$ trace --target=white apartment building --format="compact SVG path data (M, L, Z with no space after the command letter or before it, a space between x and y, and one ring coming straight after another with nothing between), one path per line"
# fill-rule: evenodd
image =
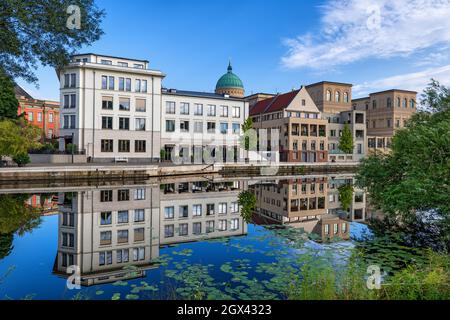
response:
M131 161L148 161L159 158L160 151L161 97L161 82L165 75L159 71L148 69L149 65L148 61L93 54L81 54L73 56L72 60L66 68L59 73L60 85L61 112L60 151L68 150L70 144L74 145L77 150L85 153L88 160L93 161L112 161L118 158L125 158Z
M182 91L174 89L162 89L161 118L161 152L162 160L189 163L201 163L211 161L224 161L233 162L244 157L244 150L238 146L241 127L248 115L248 103L242 98L222 94L188 91Z

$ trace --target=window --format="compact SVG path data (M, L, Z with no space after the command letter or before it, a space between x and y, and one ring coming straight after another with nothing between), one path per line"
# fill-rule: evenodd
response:
M329 224L325 224L324 227L324 233L327 235L329 235Z
M141 92L146 93L147 91L147 80L142 80L141 87Z
M135 140L135 152L146 152L146 141L144 140Z
M170 207L165 207L164 210L164 215L165 219L173 219L174 217L174 207L172 206Z
M342 233L346 233L347 229L347 224L346 223L342 223Z
M121 250L117 250L116 253L116 259L117 263L124 263L129 262L129 250L127 249L123 249Z
M129 201L129 190L127 189L121 189L123 190L118 190L118 201Z
M413 109L415 106L414 100L412 99L410 99L410 107Z
M126 78L126 84L125 82L126 86L126 91L131 91L131 80L130 78Z
M102 139L101 142L101 152L113 152L113 140L111 139Z
M209 233L214 232L214 220L210 221L206 221L206 233Z
M64 95L64 108L75 108L76 106L76 96L75 94L71 94L69 95Z
M326 92L326 101L331 101L331 92L332 91L328 90Z
M135 82L135 92L140 92L141 90L141 81L140 79L136 79Z
M403 108L407 108L407 100L405 97L403 100L402 106Z
M233 134L239 134L240 132L240 124L238 123L233 123L232 126L232 130Z
M111 225L112 221L112 213L110 212L101 212L100 217L100 224L103 225Z
M180 114L187 115L189 114L189 103L185 103L183 102L181 103L180 104Z
M113 97L102 97L102 109L112 110L113 108Z
M221 214L227 214L227 203L219 203L218 209L218 213Z
M99 264L100 266L105 265L111 265L112 263L112 251L106 251L102 252L99 252Z
M344 100L344 103L348 103L349 101L348 93L346 92L345 91L343 96Z
M128 230L118 230L117 233L117 242L120 243L127 243L128 241Z
M180 121L180 131L183 132L189 132L189 121Z
M145 118L135 118L135 130L138 131L145 131Z
M53 130L52 129L48 129L48 134L47 135L48 139L51 139L53 136Z
M115 78L113 76L109 76L109 80L108 87L109 90L114 90L115 88Z
M112 61L110 60L103 60L102 58L101 63L101 64L108 65L112 65Z
M387 119L387 127L390 128L391 126L391 120L389 119Z
M136 112L145 112L146 110L146 100L144 99L136 99L136 107L135 105Z
M70 233L67 233L63 232L62 235L62 246L69 247L73 248L74 246L74 234Z
M391 98L388 97L386 103L387 108L391 108L392 106Z
M372 103L372 108L375 109L376 109L377 105L377 101L375 100L373 100Z
M336 223L334 224L333 225L333 233L336 234L338 233L338 224Z
M203 115L203 104L195 104L194 107L194 115Z
M216 123L214 122L207 122L207 132L210 133L215 133L216 129Z
M201 234L201 222L197 222L193 223L193 234L197 235Z
M239 206L238 202L232 202L230 205L230 212L233 213L238 213L239 211Z
M135 229L134 230L134 240L135 242L140 241L144 241L145 238L144 233L144 228L137 228Z
M340 93L341 92L337 91L335 93L335 102L340 102Z
M358 143L357 146L357 152L358 154L362 154L362 144Z
M179 227L179 235L182 236L187 236L188 234L188 224L186 223L184 224L180 224Z
M228 106L222 106L224 105L220 106L220 116L223 117L228 117Z
M174 132L175 130L175 120L166 120L166 132Z
M113 129L113 117L102 117L102 129Z
M32 122L33 120L33 112L29 112L27 113L28 119L28 121Z
M134 68L141 69L143 69L144 68L143 64L134 64Z
M100 232L100 245L110 245L112 241L112 235L111 231L102 231L104 232Z
M216 106L214 105L208 105L207 108L207 116L216 116Z
M76 125L76 120L75 115L64 115L64 119L63 117L64 123L64 128L67 129L75 129Z
M119 98L119 110L123 110L128 111L130 110L130 99L128 98Z
M145 220L145 210L143 209L135 209L134 212L134 222L144 222Z
M124 91L125 85L125 79L123 77L119 77L119 91Z
M133 260L136 261L140 261L145 260L145 248L143 247L139 247L141 248L133 248Z
M183 205L179 207L179 218L188 218L188 207L187 205Z
M228 130L228 123L220 123L220 132L223 134L227 134Z
M129 118L119 117L119 130L129 130L129 120L130 120Z
M395 125L398 129L400 126L400 119L396 119L396 124Z
M221 219L220 221L219 219L219 223L218 230L221 231L226 231L227 229L227 220L223 219Z
M38 112L37 115L37 122L42 122L42 112Z
M202 133L203 131L203 122L196 121L195 123L194 121L194 132L197 133Z
M207 208L206 213L207 216L212 215L216 214L215 213L214 209L215 205L213 204L207 204Z
M175 102L171 101L166 101L166 114L175 114Z
M235 118L240 118L240 107L238 107L234 106L233 108L232 106L232 117Z
M238 230L239 228L239 220L238 218L235 218L231 219L230 231L231 230Z
M118 144L119 146L118 151L121 152L130 152L130 140L118 140Z
M173 237L174 235L174 225L165 225L164 228L164 234L165 238Z
M106 76L102 76L102 83L101 88L103 89L107 89L107 81L108 77Z
M70 74L65 74L64 77L64 88L68 88L70 84Z
M194 217L197 216L201 216L202 214L202 205L200 204L195 204L194 206L193 204L192 214Z
M134 200L145 200L145 188L140 188L135 190L134 191Z
M399 107L400 107L400 99L401 101L400 97L397 97L396 102L396 106Z

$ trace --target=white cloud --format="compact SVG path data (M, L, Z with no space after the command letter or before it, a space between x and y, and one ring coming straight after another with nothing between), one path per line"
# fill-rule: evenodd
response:
M359 84L353 86L353 97L359 97L374 92L391 89L404 89L416 91L419 93L419 97L423 90L430 81L431 78L433 78L442 84L448 86L450 85L450 65L446 65L440 67L427 69L422 71L400 75L385 78Z
M315 34L309 33L293 39L286 39L285 43L288 48L288 52L282 59L283 66L290 68L297 68L308 67L322 69L344 64L368 58L386 58L396 56L407 56L422 50L436 48L441 45L450 43L450 0L346 0L342 1L331 0L326 4L320 7L322 14L320 30Z

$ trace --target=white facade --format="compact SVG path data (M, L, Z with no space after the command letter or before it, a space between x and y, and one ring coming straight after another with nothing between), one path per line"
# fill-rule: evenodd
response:
M161 116L161 146L165 160L177 161L187 163L199 163L206 162L205 153L211 156L211 161L217 161L222 162L221 156L225 153L223 146L227 147L229 160L242 159L245 152L239 148L239 138L242 124L248 116L248 104L243 99L210 93L206 93L187 91L179 91L171 89L163 89L162 93ZM236 158L230 154L236 150ZM214 147L218 147L213 152Z
M94 161L110 161L115 158L122 157L132 159L149 160L159 158L160 146L161 81L164 76L162 72L148 69L148 61L105 56L90 54L74 56L72 61L59 75L60 79L61 119L60 142L60 150L66 150L69 143L75 144L78 151L84 151L87 157Z

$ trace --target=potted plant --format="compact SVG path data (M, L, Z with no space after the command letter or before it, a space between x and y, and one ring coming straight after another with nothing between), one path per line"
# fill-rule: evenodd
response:
M13 157L13 161L20 167L22 167L29 163L30 163L30 158L28 154L26 153L20 153Z

